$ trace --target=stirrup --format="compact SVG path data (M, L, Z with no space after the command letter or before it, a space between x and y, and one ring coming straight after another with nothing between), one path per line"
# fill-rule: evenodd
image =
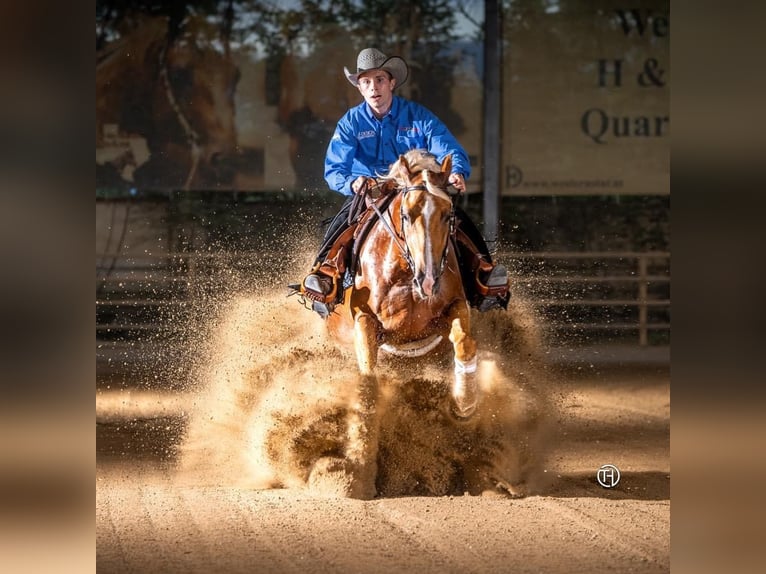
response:
M317 298L325 298L330 296L334 292L333 278L315 273L307 275L303 282L304 291L313 295L312 299Z
M304 278L301 291L306 298L311 301L311 309L319 314L324 319L328 317L334 308L338 290L336 279L327 275L318 273L315 271Z
M487 287L491 288L495 287L508 286L508 275L507 270L503 264L497 264L492 270L487 278L485 283Z
M510 297L510 293L509 291L505 297L499 296L500 295L483 297L477 308L479 312L486 312L495 309L499 309L506 310Z
M506 309L510 298L508 272L504 265L498 263L490 272L486 279L486 282L480 286L484 289L479 289L480 301L477 307L480 312L485 312L494 309Z

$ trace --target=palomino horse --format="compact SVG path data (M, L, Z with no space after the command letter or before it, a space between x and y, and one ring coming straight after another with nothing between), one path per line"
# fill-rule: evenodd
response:
M384 187L399 190L371 229L360 251L353 287L347 291L344 303L327 319L328 329L339 339L353 342L361 378L358 400L350 412L347 460L351 465L352 485L349 495L364 498L374 496L375 489L378 425L376 410L378 391L374 373L379 349L395 355L420 356L433 351L449 338L454 356L454 377L451 383L452 412L456 417L466 419L475 411L478 399L478 384L476 378L477 353L476 344L470 333L470 310L465 296L452 239L454 228L454 210L452 200L446 190L452 163L450 155L440 165L433 156L422 150L412 150L398 159L384 179Z
M180 36L171 39L166 18L145 16L127 33L107 46L97 55L96 74L96 113L97 179L120 182L116 174L139 187L158 189L208 189L232 183L238 162L234 96L240 73L227 52L210 39L211 31L201 28L202 24L188 25Z

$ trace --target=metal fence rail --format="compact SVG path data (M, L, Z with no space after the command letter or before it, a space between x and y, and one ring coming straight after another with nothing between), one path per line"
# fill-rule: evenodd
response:
M498 254L498 259L511 262L515 283L522 288L554 330L574 332L635 331L640 345L649 345L650 333L657 331L670 332L670 252L505 252Z

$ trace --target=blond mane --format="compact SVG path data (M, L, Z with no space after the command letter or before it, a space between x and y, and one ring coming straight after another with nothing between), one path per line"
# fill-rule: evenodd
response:
M390 181L395 183L398 188L403 188L409 186L416 175L422 173L427 190L432 194L448 201L452 200L444 188L438 186L432 179L434 175L441 174L441 166L434 155L423 149L414 149L406 152L403 157L409 169L403 163L401 158L394 163L388 173L381 178L386 182Z

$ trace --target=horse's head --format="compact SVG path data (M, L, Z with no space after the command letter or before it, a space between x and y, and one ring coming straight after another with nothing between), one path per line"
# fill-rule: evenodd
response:
M235 122L235 93L240 75L218 26L201 17L190 17L171 35L167 17L140 16L121 32L120 38L109 44L97 55L96 78L96 148L106 149L106 155L114 153L113 136L105 136L105 126L114 124L121 138L143 138L148 149L147 158L129 157L134 168L131 178L138 187L211 189L233 183L235 175L251 168L247 151L238 149ZM105 161L123 171L110 159Z
M235 90L240 77L239 69L223 51L221 47L205 40L200 35L192 36L188 35L175 41L168 47L165 62L167 70L167 95L171 103L174 99L176 119L184 130L187 137L194 137L199 148L199 180L207 184L232 182L234 175L234 163L237 147L237 136L235 126Z
M397 220L398 227L406 245L417 291L423 298L429 298L437 292L440 278L445 268L450 237L453 228L454 214L452 199L446 191L452 164L452 156L447 156L440 166L435 157L422 150L411 150L399 158L392 167L388 177L394 179L402 190L401 202Z

